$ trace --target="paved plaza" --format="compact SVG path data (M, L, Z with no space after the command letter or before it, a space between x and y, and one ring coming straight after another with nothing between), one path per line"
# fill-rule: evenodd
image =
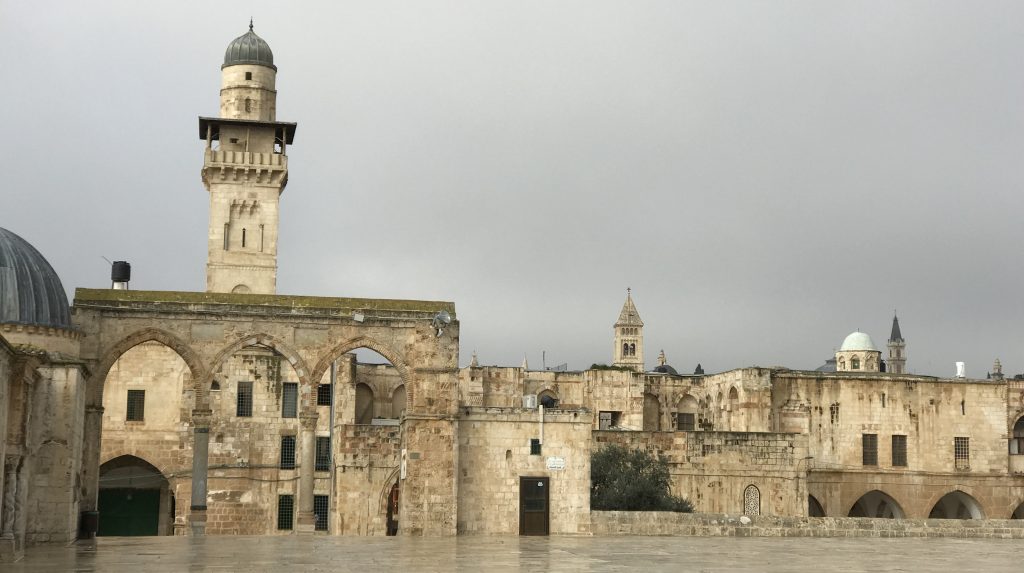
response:
M561 537L539 538L497 537L420 538L267 536L263 537L212 536L199 538L173 537L102 538L95 543L81 543L65 547L34 547L20 563L0 565L3 572L116 572L151 573L197 571L243 571L247 573L291 571L415 572L430 571L544 571L567 572L600 571L794 572L845 571L1018 572L1024 569L1024 545L1021 541L972 539L772 538L682 537Z

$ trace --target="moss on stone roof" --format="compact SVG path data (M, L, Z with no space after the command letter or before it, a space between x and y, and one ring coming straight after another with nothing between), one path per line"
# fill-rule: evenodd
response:
M161 303L184 304L215 304L323 309L360 310L375 310L405 312L437 312L445 309L455 318L455 306L453 302L335 297L221 293L174 291L150 291L78 288L75 292L75 305L90 303Z

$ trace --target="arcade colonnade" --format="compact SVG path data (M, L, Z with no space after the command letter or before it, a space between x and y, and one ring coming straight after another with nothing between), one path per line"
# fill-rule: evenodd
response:
M121 355L140 344L154 340L175 351L189 367L194 406L191 412L192 444L191 498L189 520L193 534L205 534L211 412L209 391L225 362L237 352L252 345L268 346L288 360L298 379L302 461L299 482L298 531L313 531L314 523L313 497L317 386L338 357L359 348L369 348L392 362L404 384L407 404L403 422L404 448L416 453L429 449L430 456L411 455L407 461L399 516L403 532L445 535L455 534L457 499L450 482L429 477L448 474L455 469L454 415L457 407L458 326L453 303L446 302L178 292L77 289L72 320L82 332L81 358L88 368L86 410L82 455L82 511L97 511L104 385L108 372ZM439 329L435 318L444 310L453 320Z

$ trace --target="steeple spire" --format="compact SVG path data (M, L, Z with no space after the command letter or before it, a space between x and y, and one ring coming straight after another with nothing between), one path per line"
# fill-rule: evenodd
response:
M886 371L895 374L902 374L906 373L905 367L906 359L906 355L905 342L902 336L898 320L894 309L894 315L891 333L888 343L888 359L886 362Z
M644 324L641 319L631 296L631 288L627 288L627 297L620 312L618 319L614 325L614 336L613 365L627 367L637 372L644 372L643 343L643 328Z
M894 310L894 316L893 320L891 333L890 337L890 341L902 341L903 339L901 333L899 324L898 319Z

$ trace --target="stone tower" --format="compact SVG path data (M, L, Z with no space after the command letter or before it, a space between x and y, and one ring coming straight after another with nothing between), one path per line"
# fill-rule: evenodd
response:
M902 337L898 321L898 317L894 313L894 316L890 338L888 341L888 350L889 356L886 364L888 373L901 374L906 373L905 368L906 359L905 348L905 342Z
M643 324L631 297L631 289L627 289L627 298L623 306L617 321L614 326L614 358L613 365L631 368L635 371L644 372L643 343Z
M276 122L276 68L269 45L254 33L251 21L249 31L231 42L227 48L222 69L219 118L199 117L200 137L206 140L202 178L210 197L207 275L207 292L275 294L276 289L279 198L288 180L286 147L293 142L296 124Z

